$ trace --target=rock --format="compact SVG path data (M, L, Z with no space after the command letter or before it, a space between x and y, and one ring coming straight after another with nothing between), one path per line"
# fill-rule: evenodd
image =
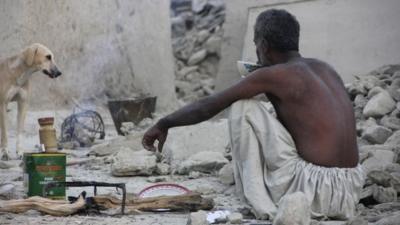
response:
M363 94L359 94L355 97L354 102L355 108L363 109L367 103L368 101L369 100L365 97L364 96Z
M207 51L204 49L201 50L196 52L192 55L190 57L187 63L190 66L196 65L197 64L204 60L207 54Z
M112 163L111 168L112 175L117 176L126 176L147 175L151 175L156 169L156 157L154 153L146 150L136 151L136 152L126 147L115 155Z
M136 133L125 136L120 136L107 142L100 144L92 146L90 149L89 155L104 156L114 154L128 146L134 150L140 150L143 148L141 142L144 132L136 132Z
M373 188L373 193L372 195L375 200L380 203L393 202L397 201L397 193L395 189L391 187L387 187L387 188L380 186L375 186L374 190Z
M171 18L171 27L172 35L173 37L177 37L184 36L184 35L186 31L186 27L185 22L183 18L179 16Z
M212 151L224 153L229 143L228 123L226 119L222 119L217 121L206 121L195 126L183 127L178 127L173 129L169 132L169 136L164 146L163 154L168 164L170 164L173 170L177 169L181 163L191 156L199 152L206 151ZM214 135L210 135L211 132Z
M241 224L243 219L243 215L240 213L234 212L236 213L232 213L227 216L228 220L230 223L231 224Z
M387 91L381 91L380 93L372 97L368 102L365 107L363 111L364 116L369 117L379 117L391 112L395 107L396 103L395 102Z
M15 165L11 163L2 161L0 159L0 169L8 169L14 167Z
M367 96L369 99L378 94L382 92L383 91L385 90L381 87L377 86L378 87L374 87L371 89L370 90L367 95Z
M208 0L192 0L192 11L196 13L198 13L202 11L207 4L208 2Z
M376 170L374 171L370 171L367 176L373 183L386 187L389 187L391 184L391 180L393 179L392 175L388 172L380 170Z
M394 79L391 85L389 86L388 91L394 100L395 99L396 101L400 101L400 78L396 78L398 79Z
M197 171L190 171L188 177L190 179L196 179L200 177L201 177L201 173Z
M400 214L399 213L388 217L385 217L381 219L375 223L373 224L376 225L399 225L400 218Z
M371 117L366 120L364 120L357 122L356 127L357 131L361 133L363 133L367 128L372 126L376 126L377 124L376 120L372 117Z
M229 163L222 167L218 174L219 178L223 184L231 185L235 183L234 176L233 168L231 163Z
M205 45L205 47L208 53L213 54L219 54L221 46L222 40L222 38L214 35L215 36L211 36L207 41Z
M361 94L361 95L365 95L367 92L366 88L359 82L357 81L353 83L345 86L349 94L354 97Z
M310 204L307 198L304 193L300 192L295 192L295 193L284 195L279 202L279 206L278 211L272 225L309 225L311 218L311 213Z
M10 199L14 198L16 189L14 184L8 183L3 183L5 184L0 184L0 199L6 200L10 200Z
M381 126L370 126L372 127L368 127L364 132L362 138L363 138L368 141L372 144L381 144L385 143L385 142L392 133L393 132L389 129L385 127Z
M156 166L156 170L155 172L160 175L168 175L170 172L170 165L169 165L165 163L158 163Z
M219 152L203 151L205 152L200 152L190 157L181 164L179 170L178 168L178 173L181 174L187 174L191 171L197 171L206 173L210 173L216 171L217 171L223 167L223 166L229 162L223 155L223 154Z
M394 146L400 146L400 130L399 130L395 132L386 140L385 145Z
M399 173L400 173L400 164L396 163L390 163L392 164L388 164L385 168L385 172L386 171L390 173L394 173L392 172Z
M383 144L388 138L392 133L393 132L389 129L385 127L376 125L377 126L371 126L366 129L361 137L373 144Z
M393 177L392 178L390 181L390 185L395 189L397 193L400 193L400 172L392 172L389 174Z
M199 67L197 66L192 66L188 67L184 67L178 72L178 76L181 78L183 78L187 76L189 74L194 72L198 70Z
M146 179L147 181L152 183L165 182L167 179L164 177L156 177L150 176L152 177L149 177Z
M207 213L205 211L201 210L200 211L191 213L190 216L190 220L189 224L192 225L207 225L209 224L207 220Z
M210 34L211 33L207 30L203 29L204 30L200 30L197 34L197 41L198 43L202 43L209 38Z
M367 221L361 217L360 216L358 217L353 218L348 221L347 221L346 225L368 225L368 221Z
M382 74L393 74L398 71L400 70L400 65L394 64L392 65L385 65L381 67L374 71L374 72Z
M367 174L371 171L376 170L384 170L386 167L388 165L395 162L397 157L395 153L391 151L385 150L370 150L372 151L368 151L371 155L370 157L365 160L362 164Z
M397 118L392 116L384 116L380 121L380 123L381 125L391 129L394 130L400 130L400 119Z

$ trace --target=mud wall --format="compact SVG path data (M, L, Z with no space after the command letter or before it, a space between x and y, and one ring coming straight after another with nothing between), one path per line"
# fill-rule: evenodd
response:
M129 98L141 94L149 94L158 96L158 104L159 108L173 107L176 101L174 89L174 67L171 46L171 36L169 14L169 0L99 0L83 1L79 0L61 1L45 0L41 1L29 0L5 0L0 2L0 18L1 24L0 41L0 57L8 56L17 52L31 43L38 42L48 46L53 52L58 65L64 74L55 83L40 73L36 73L32 81L32 106L53 104L62 105L69 103L74 98L82 102L105 102L110 98Z
M219 90L226 87L239 78L236 68L236 61L242 59L255 60L255 54L252 40L254 23L257 15L262 11L269 8L280 8L288 10L296 16L301 25L300 44L300 52L306 57L318 58L328 62L338 70L345 82L352 81L354 75L364 74L384 64L395 64L400 62L400 45L398 41L400 37L400 28L398 24L400 17L398 10L400 6L400 1L394 0L307 0L250 0L246 1L236 0L226 1L226 18L224 40L222 47L221 60L216 85Z

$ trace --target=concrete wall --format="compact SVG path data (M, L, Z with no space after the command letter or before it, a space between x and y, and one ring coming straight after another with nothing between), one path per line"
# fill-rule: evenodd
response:
M262 11L268 8L281 8L287 10L296 16L301 25L300 44L300 51L303 56L322 59L334 66L346 82L352 81L354 75L364 74L384 64L400 63L400 27L398 23L400 16L398 12L400 8L400 1L396 0L341 0L279 1L268 0L260 1L253 0L247 1L233 0L227 2L227 19L225 29L225 42L222 47L222 57L217 82L217 89L221 89L238 79L235 62L240 59L255 61L255 52L253 44L253 28L256 16Z
M2 0L0 4L0 29L0 56L4 57L16 53L31 43L40 42L47 46L53 51L56 60L63 74L55 83L40 73L35 74L32 84L32 105L41 105L55 101L59 104L70 102L72 98L85 101L105 100L109 98L126 98L135 96L135 93L147 93L158 96L158 104L160 108L173 107L176 102L174 87L174 68L172 55L169 13L169 0L95 0L86 1L76 0L61 1L47 0Z

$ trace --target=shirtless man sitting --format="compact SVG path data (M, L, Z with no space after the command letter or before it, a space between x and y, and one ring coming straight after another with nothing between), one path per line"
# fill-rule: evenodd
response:
M143 145L147 150L155 150L154 143L157 139L160 152L167 137L169 128L194 124L207 120L228 107L230 109L229 121L236 189L252 207L258 218L273 218L276 214L278 202L285 195L299 191L304 193L309 201L313 217L324 216L334 218L345 219L354 215L355 206L358 202L365 175L358 161L358 150L356 140L355 120L352 105L341 79L334 69L326 63L316 59L304 58L298 52L299 33L300 27L295 17L283 10L266 10L258 16L254 29L254 41L259 61L264 67L256 70L229 88L188 105L161 119L144 134ZM275 108L277 119L268 113L265 103L250 98L263 92Z

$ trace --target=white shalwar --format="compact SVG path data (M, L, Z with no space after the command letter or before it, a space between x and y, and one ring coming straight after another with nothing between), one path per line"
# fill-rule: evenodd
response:
M251 205L257 218L272 219L276 216L279 200L285 195L300 191L304 193L311 204L312 217L328 217L338 219L347 219L354 216L356 204L358 203L365 178L365 174L361 165L351 168L324 167L307 162L300 157L295 147L295 143L287 130L274 116L270 114L266 103L255 99L241 100L233 103L229 110L229 124L236 189L241 196Z

